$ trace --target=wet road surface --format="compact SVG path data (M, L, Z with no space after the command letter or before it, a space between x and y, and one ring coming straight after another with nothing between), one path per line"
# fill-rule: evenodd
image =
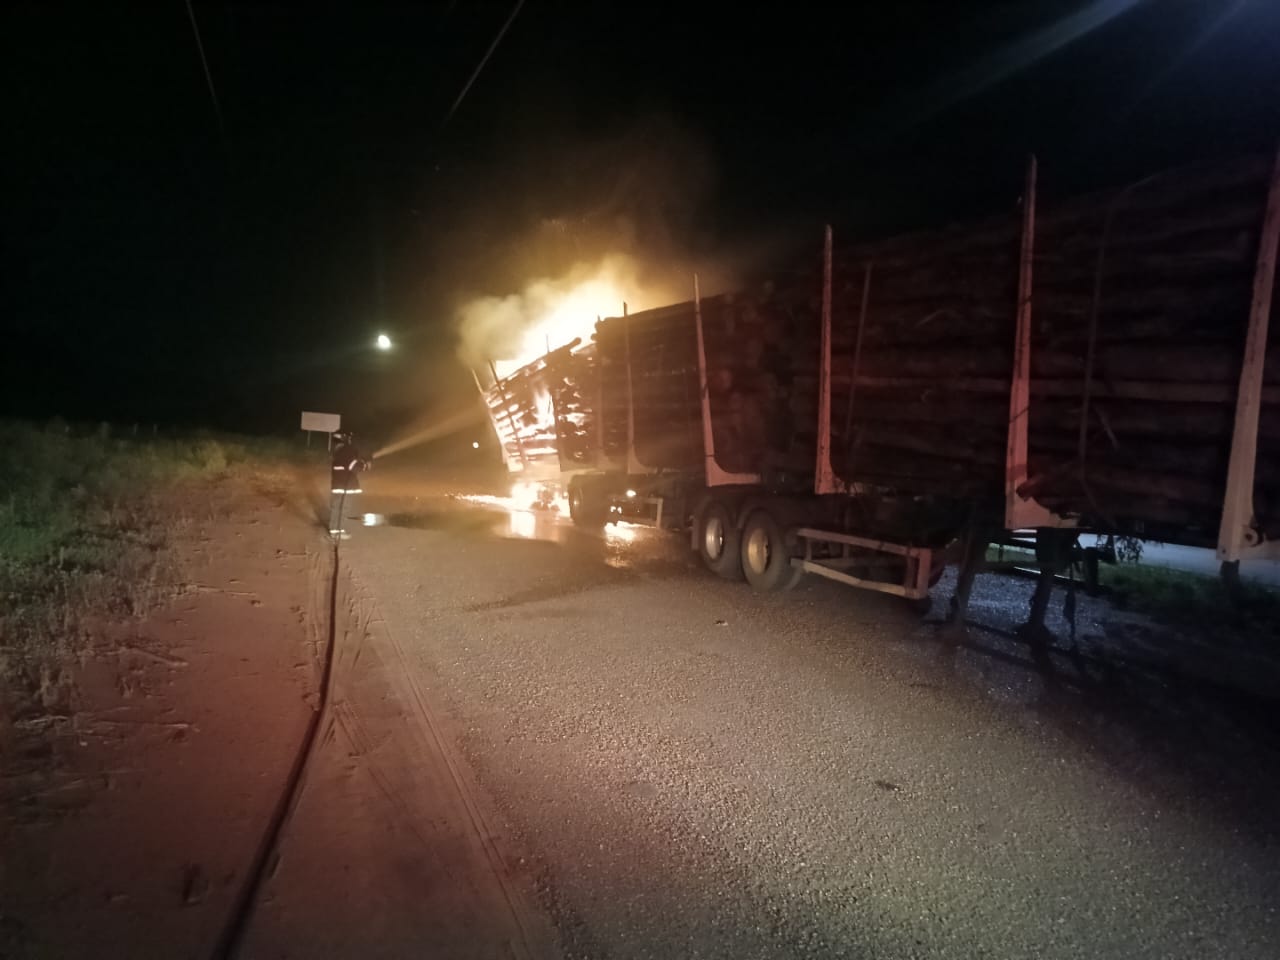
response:
M704 573L678 537L629 526L586 534L553 515L518 509L492 495L460 499L441 487L379 478L383 493L361 498L370 523L343 545L345 562L372 597L410 672L456 733L457 746L492 804L505 855L533 880L567 957L1269 957L1280 955L1280 852L1273 809L1277 786L1273 686L1241 694L1222 676L1202 682L1167 664L1147 670L1126 666L1151 661L1115 645L1103 610L1082 599L1076 613L1077 644L1054 655L1055 670L1037 670L1005 631L1021 617L1028 584L981 577L973 615L989 625L955 647L896 600L809 579L791 594L762 596Z

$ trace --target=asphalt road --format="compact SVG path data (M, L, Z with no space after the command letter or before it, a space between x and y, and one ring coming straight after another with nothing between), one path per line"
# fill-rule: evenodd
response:
M969 643L954 647L897 601L809 579L789 594L762 596L703 572L675 537L629 526L591 535L550 517L451 496L406 476L375 475L359 509L379 516L342 546L346 564L373 597L408 670L456 734L458 748L496 814L505 854L533 880L567 957L1260 958L1280 956L1280 873L1274 700L1196 684L1179 673L1125 674L1122 658L1096 671L1100 648L1076 644L1078 676L1064 651L1059 674L1036 671L1001 629L1017 616L1028 585L980 578L974 609L993 629L971 629ZM1075 619L1086 641L1106 614L1084 604Z

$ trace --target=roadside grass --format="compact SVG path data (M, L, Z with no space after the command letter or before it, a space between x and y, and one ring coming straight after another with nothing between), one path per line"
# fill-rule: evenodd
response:
M1255 645L1259 642L1273 646L1280 629L1280 591L1243 580L1238 591L1232 592L1220 577L1136 563L1122 562L1099 565L1099 583L1111 603L1118 609L1139 613L1157 622L1206 635L1228 636L1245 645ZM1014 548L988 547L987 563L1013 563L1035 567L1035 553Z
M1232 592L1221 578L1151 566L1122 564L1100 567L1099 580L1116 607L1140 613L1173 626L1222 637L1230 636L1237 643L1274 647L1280 626L1280 591L1244 581Z
M87 646L86 623L92 617L140 617L182 590L182 575L168 546L177 532L198 518L212 485L239 476L251 478L257 487L280 488L298 451L281 441L199 434L164 438L117 435L108 425L78 429L58 420L45 425L17 421L0 421L0 620L0 680L38 700L48 701L60 666Z
M1034 552L1018 548L1006 547L992 545L987 547L986 560L988 564L1005 563L1026 564L1034 567L1036 561Z

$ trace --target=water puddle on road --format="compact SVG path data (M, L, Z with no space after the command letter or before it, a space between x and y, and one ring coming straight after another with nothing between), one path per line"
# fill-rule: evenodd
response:
M570 521L555 506L543 507L536 504L519 506L513 498L485 495L458 495L453 498L464 510L468 507L477 508L489 517L489 532L495 536L508 539L541 540L556 543L564 543L574 531Z
M502 537L527 540L540 540L563 544L584 538L601 538L609 546L622 546L633 543L647 531L645 527L624 523L608 523L599 534L576 527L565 511L556 502L549 506L524 505L512 498L483 495L463 495L456 498L467 503L489 508L494 515L493 532Z
M584 559L593 560L613 569L661 577L673 576L684 571L680 538L640 525L613 523L596 530L580 528L572 523L567 510L557 503L541 504L511 497L454 493L408 512L367 515L366 524L437 531L465 536L548 543L565 548Z

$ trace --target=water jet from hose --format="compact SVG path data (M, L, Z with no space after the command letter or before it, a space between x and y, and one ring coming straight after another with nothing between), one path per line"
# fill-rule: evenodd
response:
M476 407L446 416L436 421L429 426L384 446L372 454L374 459L385 457L459 431L484 419L484 411Z

